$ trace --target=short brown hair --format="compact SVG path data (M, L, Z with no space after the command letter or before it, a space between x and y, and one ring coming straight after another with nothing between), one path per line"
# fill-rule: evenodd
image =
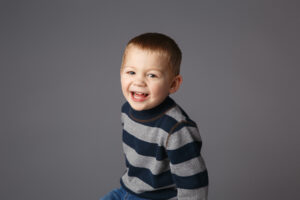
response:
M133 38L127 43L123 56L122 65L123 63L126 55L126 51L128 47L132 45L140 48L144 50L147 50L160 53L163 55L166 55L168 60L169 66L174 75L179 75L180 71L180 67L182 56L181 50L180 49L174 40L168 36L165 35L160 33L144 33Z

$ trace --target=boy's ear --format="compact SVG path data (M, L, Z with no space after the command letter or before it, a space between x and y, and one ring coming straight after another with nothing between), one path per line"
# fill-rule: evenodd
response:
M174 93L179 89L182 82L182 80L183 80L181 75L176 75L178 76L174 77L173 81L171 82L171 86L169 90L170 95L171 94Z

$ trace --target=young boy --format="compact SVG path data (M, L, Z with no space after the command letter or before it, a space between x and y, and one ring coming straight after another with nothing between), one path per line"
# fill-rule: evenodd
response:
M121 178L121 188L114 190L101 199L103 200L114 199L137 199L143 199L164 200L168 199L191 200L206 200L208 189L208 176L204 161L201 156L200 151L202 143L196 124L187 115L169 96L178 90L182 82L182 78L180 74L181 51L173 39L165 35L157 33L145 33L130 40L125 49L120 72L122 90L123 94L127 101L122 107L123 146L127 170Z

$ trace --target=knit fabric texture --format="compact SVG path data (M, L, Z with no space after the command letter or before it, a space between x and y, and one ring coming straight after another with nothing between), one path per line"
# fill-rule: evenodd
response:
M126 167L126 170L120 181L122 186L129 192L143 198L157 200L175 199L184 200L206 200L208 191L208 173L203 159L201 155L201 151L202 141L196 123L190 119L183 109L178 106L171 97L167 97L160 105L149 110L137 111L131 108L127 101L122 107L122 121L123 131L122 136Z

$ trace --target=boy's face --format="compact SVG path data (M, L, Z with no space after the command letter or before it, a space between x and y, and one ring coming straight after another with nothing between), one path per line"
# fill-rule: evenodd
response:
M165 56L158 53L147 51L134 46L129 46L131 47L127 47L126 53L121 70L121 81L122 91L124 96L129 103L133 109L138 111L150 109L158 105L164 101L164 100L172 91L171 89L174 76L172 76L170 71L168 67L168 61Z

